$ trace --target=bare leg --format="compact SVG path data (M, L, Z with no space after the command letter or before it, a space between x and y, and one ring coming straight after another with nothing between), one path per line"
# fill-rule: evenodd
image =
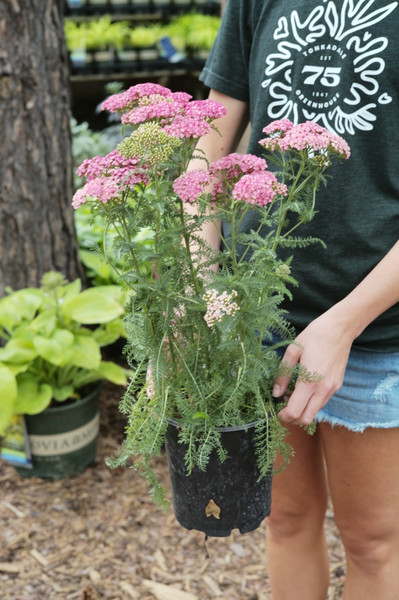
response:
M336 523L339 529L346 552L347 564L347 575L344 596L344 600L399 600L399 429L368 429L363 433L353 433L342 427L333 427L322 423L319 428L323 444Z
M290 465L274 478L271 515L267 520L267 559L273 600L325 600L329 582L329 570L326 544L324 534L324 520L328 497L324 465L319 434L310 436L297 426L291 426L288 441L294 446L295 454Z

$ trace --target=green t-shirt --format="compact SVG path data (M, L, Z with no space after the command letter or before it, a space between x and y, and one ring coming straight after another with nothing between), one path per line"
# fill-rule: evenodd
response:
M326 250L318 244L294 250L293 275L300 284L293 290L294 300L286 304L291 322L299 330L350 292L380 260L399 238L399 97L399 11L398 2L372 0L366 3L362 1L302 0L229 0L218 36L200 78L208 86L237 99L249 102L252 130L248 152L261 155L262 128L275 119L288 118L295 123L312 119L345 138L351 147L351 158L327 170L333 177L326 187L319 190L316 208L318 212L313 221L301 227L301 236L319 236L327 245ZM399 351L399 302L370 324L355 342L357 347L375 351ZM254 213L243 223L246 231L254 227Z

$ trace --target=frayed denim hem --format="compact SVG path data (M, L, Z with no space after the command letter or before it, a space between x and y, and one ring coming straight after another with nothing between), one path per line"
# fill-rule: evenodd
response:
M351 422L341 418L330 415L322 411L320 411L315 418L316 422L320 423L322 422L330 424L332 427L336 426L340 426L344 427L350 431L362 433L368 428L388 429L395 428L399 428L399 420L389 421L391 422L380 423L376 422L362 423Z

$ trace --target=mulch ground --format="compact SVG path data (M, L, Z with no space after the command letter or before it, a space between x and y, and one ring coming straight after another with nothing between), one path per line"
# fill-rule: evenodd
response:
M0 464L0 600L210 600L216 598L223 600L270 600L265 546L265 525L245 536L234 531L229 538L209 538L206 542L203 533L183 529L176 521L173 513L164 513L151 502L145 482L130 468L108 469L104 460L116 451L122 440L125 421L117 409L122 390L106 384L101 395L101 426L97 462L80 475L57 481L21 478L9 465ZM330 555L331 579L328 600L341 599L345 573L342 547L334 524L333 515L329 510L325 523ZM154 466L168 487L166 459L160 458Z

